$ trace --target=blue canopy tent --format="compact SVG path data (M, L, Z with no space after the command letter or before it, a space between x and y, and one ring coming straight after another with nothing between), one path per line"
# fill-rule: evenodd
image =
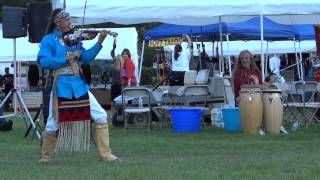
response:
M313 25L309 24L295 25L288 25L280 24L276 23L265 17L264 18L263 23L264 29L264 40L293 40L294 38L297 40L307 40L314 39L315 37ZM173 24L163 24L149 30L144 31L144 39L149 40L165 38L172 37L181 36L182 34L205 35L217 36L219 33L219 24L216 24L201 26L175 25ZM230 34L230 40L259 40L261 35L260 28L260 17L255 17L246 21L238 23L222 23L222 27L223 33Z
M315 38L315 30L313 25L309 24L302 24L300 25L291 25L294 30L294 31L296 35L296 40L314 40Z
M144 39L147 40L151 40L164 38L181 36L183 34L204 35L210 36L214 35L217 35L219 32L219 24L215 24L202 26L193 26L181 25L167 24L163 24L149 30L144 31Z
M230 39L253 40L259 40L261 35L260 22L260 17L255 17L246 21L237 23L225 23L225 28L227 28L223 31L229 34L230 34ZM265 17L263 19L263 32L264 40L290 40L294 39L295 35L294 29L293 29L291 25L278 24Z
M265 17L263 17L263 40L271 41L286 40L299 40L297 41L315 39L314 30L312 25L288 25L280 24L276 23ZM201 34L205 36L202 39L208 40L207 36L211 40L219 35L219 24L215 24L203 26L191 26L179 25L167 24L163 24L153 29L146 30L144 36L144 40L158 39L170 37L179 36L183 34L191 34L196 35ZM246 21L238 23L222 23L222 32L228 35L227 39L236 40L261 40L261 25L260 23L261 17L254 17Z

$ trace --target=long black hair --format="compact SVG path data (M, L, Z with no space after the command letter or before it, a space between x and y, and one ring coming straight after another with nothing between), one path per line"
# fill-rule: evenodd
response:
M182 46L180 44L176 44L178 45L175 45L174 50L174 59L177 60L180 55L180 54L182 50Z
M123 55L125 52L127 54L129 58L131 58L131 54L129 50L130 49L125 48L125 50L124 48L121 54Z
M52 32L56 26L56 23L55 25L54 20L55 16L63 10L62 8L56 8L58 9L54 9L51 14L50 17L49 21L47 25L46 32L46 34L48 34Z

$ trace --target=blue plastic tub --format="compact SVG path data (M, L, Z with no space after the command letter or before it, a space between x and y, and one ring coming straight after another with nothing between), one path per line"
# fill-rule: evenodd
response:
M239 108L237 107L224 107L226 108L222 108L222 112L224 121L224 130L228 132L237 132L241 130L240 119L240 115Z
M199 132L200 131L201 119L204 109L198 108L173 108L168 110L170 112L172 120L172 131L178 133L197 132Z

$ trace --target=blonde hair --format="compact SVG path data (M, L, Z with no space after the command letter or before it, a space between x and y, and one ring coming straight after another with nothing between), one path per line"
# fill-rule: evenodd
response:
M238 57L238 60L235 67L234 72L238 70L240 70L245 71L242 65L242 56L246 53L248 53L250 56L250 67L253 68L259 72L260 72L260 71L255 62L253 58L253 57L252 53L248 50L245 50L241 51Z
M122 56L121 55L117 55L115 59L115 61L114 65L116 70L119 71L120 71L120 70L123 66L124 64L124 60Z

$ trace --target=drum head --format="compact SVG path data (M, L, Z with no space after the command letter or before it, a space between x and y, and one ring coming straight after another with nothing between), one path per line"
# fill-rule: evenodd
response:
M245 84L240 86L241 88L240 92L261 92L261 85L253 85Z
M241 88L240 93L251 92L261 92L261 89L259 88L250 88L244 87L246 88Z

